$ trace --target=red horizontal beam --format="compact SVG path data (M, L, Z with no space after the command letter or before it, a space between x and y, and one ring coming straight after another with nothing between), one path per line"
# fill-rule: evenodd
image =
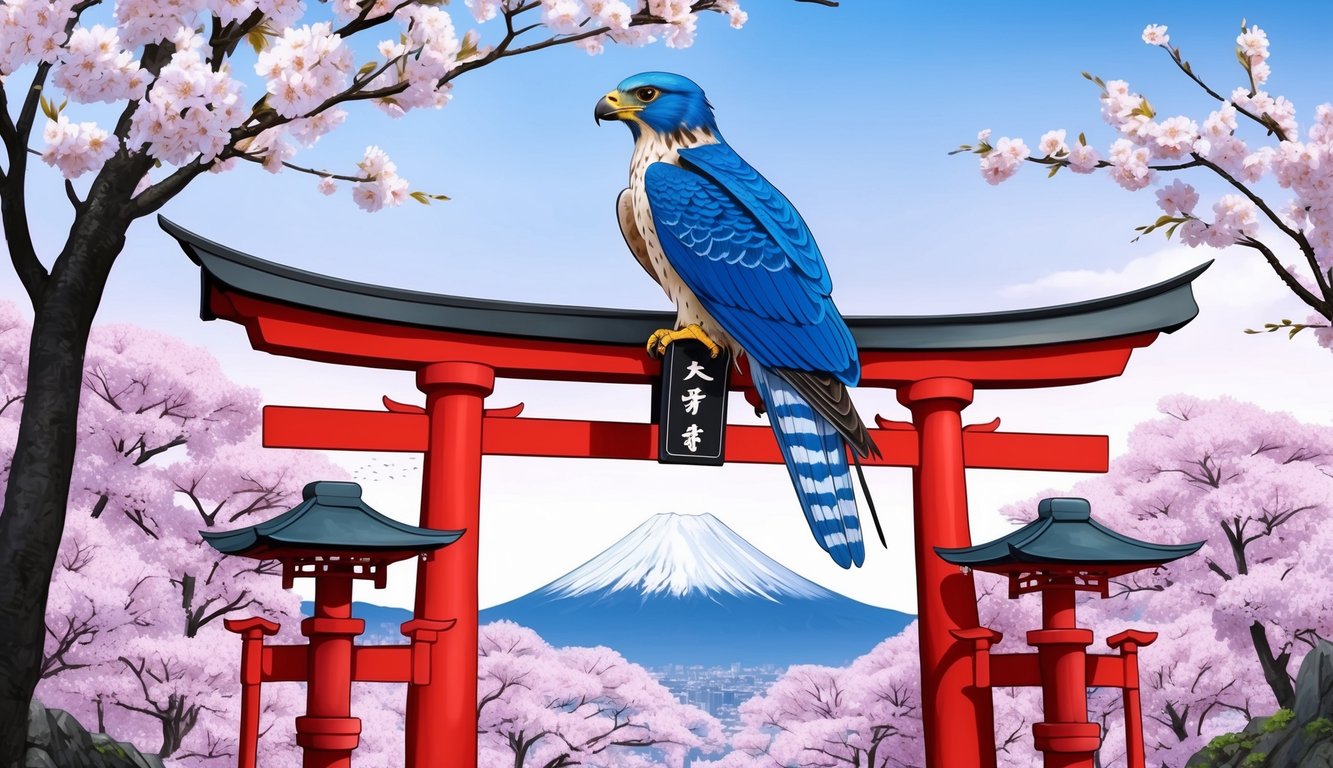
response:
M1037 653L1014 653L1010 654L991 654L990 659L990 683L992 687L1034 687L1042 684L1039 660ZM1098 654L1087 654L1085 661L1088 687L1124 688L1124 657Z
M1125 658L1120 656L1096 654L1088 654L1086 658L1087 683L1089 687L1125 688Z
M352 667L352 680L359 682L378 682L399 683L408 682L411 665L411 645L395 645L391 646L355 646L353 650ZM298 645L267 645L263 647L262 664L262 682L307 681L309 645Z
M1025 687L1041 685L1041 675L1037 653L1016 653L1014 654L992 654L990 660L990 679L992 687Z
M411 665L411 645L394 645L392 646L357 646L353 648L352 669L352 680L359 682L371 682L404 683L409 682Z
M352 318L291 306L214 287L208 298L212 313L245 326L253 348L285 356L366 367L413 370L438 362L469 361L492 367L499 377L550 380L651 384L660 378L660 362L647 356L642 346L553 341L420 328ZM936 376L970 380L976 388L1025 388L1070 385L1120 376L1133 350L1150 345L1158 335L1155 331L1103 340L987 349L901 350L862 350L860 387L896 387ZM737 376L732 388L748 385L748 376Z
M262 666L262 682L281 682L306 681L308 672L308 645L267 645L263 647Z
M263 443L266 447L335 450L425 452L427 445L428 416L420 414L280 406L265 406L263 420ZM488 416L484 418L482 451L485 455L648 460L657 460L657 425L650 424ZM967 431L963 435L966 466L974 468L1095 472L1106 472L1108 458L1108 440L1105 436L1040 434ZM725 460L729 462L777 464L783 462L769 426L727 425ZM869 465L912 467L918 463L918 437L913 429L870 429L869 433L884 457L865 461Z

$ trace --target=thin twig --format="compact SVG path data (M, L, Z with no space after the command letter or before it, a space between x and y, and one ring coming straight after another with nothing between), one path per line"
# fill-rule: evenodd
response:
M1262 116L1256 115L1245 108L1234 103L1230 98L1220 95L1210 87L1198 76L1194 73L1188 62L1183 61L1178 48L1171 47L1167 45L1159 46L1167 51L1169 55L1179 68L1208 94L1218 101L1229 103L1239 112L1262 126L1277 137L1281 141L1289 140L1285 133L1272 118L1266 119Z

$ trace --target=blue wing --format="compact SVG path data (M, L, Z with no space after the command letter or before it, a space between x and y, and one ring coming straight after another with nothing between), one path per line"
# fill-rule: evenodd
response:
M727 146L719 144L682 150L679 155L688 168L657 162L646 172L646 189L656 232L669 262L706 309L741 346L753 361L770 368L785 368L828 373L853 386L861 372L853 339L830 297L831 283L824 261L805 223L786 199Z
M646 189L656 233L669 262L707 311L745 349L756 386L767 407L770 422L811 531L818 542L842 568L863 564L864 546L842 435L772 368L786 368L832 374L849 386L858 382L860 370L854 340L830 298L831 280L814 239L794 207L768 182L724 144L681 150L682 167L657 162L646 172Z

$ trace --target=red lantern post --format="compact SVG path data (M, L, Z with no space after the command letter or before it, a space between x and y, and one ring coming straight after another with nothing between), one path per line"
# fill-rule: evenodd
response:
M1157 566L1195 553L1203 542L1181 545L1150 544L1110 531L1091 519L1088 501L1076 498L1049 498L1039 503L1037 520L1000 539L971 547L935 549L941 563L1008 575L1011 599L1031 591L1042 594L1042 628L1027 632L1027 643L1037 649L1035 654L991 654L989 649L1002 635L984 627L954 632L954 637L971 645L972 687L988 696L994 686L1039 686L1042 690L1044 721L1033 725L1034 747L1044 755L1044 768L1094 768L1093 756L1101 742L1100 724L1088 722L1087 695L1088 687L1114 687L1123 689L1128 768L1145 768L1138 691L1137 649L1154 641L1156 634L1129 630L1108 638L1108 644L1122 652L1118 657L1086 653L1094 633L1077 625L1075 607L1076 591L1091 591L1107 597L1110 578Z

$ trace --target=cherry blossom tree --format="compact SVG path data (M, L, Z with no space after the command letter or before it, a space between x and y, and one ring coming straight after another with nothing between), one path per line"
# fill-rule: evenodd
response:
M1118 136L1103 155L1082 132L1074 139L1065 128L1042 134L1035 152L1021 139L1002 137L992 141L990 129L979 132L976 144L964 144L954 151L978 154L981 174L988 183L998 184L1013 176L1026 161L1046 167L1051 177L1065 168L1076 174L1091 174L1101 168L1119 186L1132 191L1154 187L1161 216L1135 229L1143 235L1161 229L1168 238L1178 232L1186 245L1222 248L1236 245L1257 251L1294 296L1313 311L1306 323L1264 323L1268 332L1283 330L1291 337L1310 327L1321 345L1333 349L1333 162L1333 104L1318 105L1302 142L1295 104L1264 89L1270 77L1270 43L1263 28L1242 22L1235 49L1241 81L1227 96L1213 87L1171 43L1165 25L1147 25L1141 37L1146 44L1162 49L1175 67L1218 105L1200 122L1185 115L1163 116L1152 103L1123 80L1108 80L1083 72L1101 91L1101 116ZM1162 176L1196 169L1206 172L1230 189L1205 210L1196 187L1178 178L1159 186ZM1294 245L1297 263L1284 263L1281 251Z
M113 326L97 329L90 336L80 416L81 429L69 501L68 522L50 587L38 692L47 704L68 710L90 726L169 757L184 766L215 764L235 752L239 641L222 627L222 618L261 615L282 623L293 635L300 616L298 597L283 588L272 564L222 556L203 542L199 529L251 524L299 502L301 486L313 479L342 477L344 473L317 454L263 450L257 440L257 393L232 384L209 353L144 329ZM17 307L3 302L0 306L0 403L0 431L14 435L25 404L26 371L22 363L29 330ZM271 704L276 719L291 720L301 691L277 690ZM0 465L10 466L9 443L0 443Z
M792 667L764 693L740 705L742 730L731 738L733 751L718 761L695 763L712 768L844 768L853 766L871 768L908 768L924 765L924 750L921 740L920 685L918 668L917 629L914 621L899 635L888 639L844 669L800 664Z
M1145 740L1150 765L1182 765L1218 734L1240 730L1252 717L1293 705L1292 676L1305 653L1333 630L1333 610L1326 586L1333 577L1333 538L1328 521L1333 510L1333 443L1325 429L1243 403L1178 396L1161 401L1162 417L1135 427L1126 454L1113 462L1107 474L1006 507L1003 511L1014 522L1030 523L1041 498L1068 494L1088 498L1096 519L1114 529L1151 542L1205 542L1199 553L1158 569L1112 580L1108 598L1083 593L1078 599L1078 623L1093 630L1096 644L1127 628L1158 632L1159 639L1139 654ZM741 705L743 729L731 738L731 752L706 766L714 768L763 768L921 765L915 624L844 668L794 666L764 694ZM979 623L1005 634L995 653L1027 653L1026 631L1041 625L1041 601L1035 594L1008 600L1006 580L994 574L976 573ZM998 765L1019 768L1040 763L1032 743L1032 725L1043 720L1039 688L994 688ZM1097 763L1103 768L1126 766L1122 693L1115 689L1090 691L1089 719L1103 727Z
M635 768L658 765L680 768L691 751L715 752L723 745L721 726L713 717L694 707L676 702L671 693L639 667L608 648L552 648L533 631L505 620L480 627L478 686L479 765L485 768L562 768L581 765L602 768Z
M1183 762L1217 734L1238 729L1251 717L1294 705L1293 675L1305 653L1333 630L1326 585L1333 574L1329 520L1333 505L1333 440L1324 428L1228 399L1204 400L1178 395L1161 401L1162 417L1135 427L1126 454L1113 462L1108 474L1076 484L1069 493L1090 499L1095 518L1114 529L1153 542L1205 542L1197 554L1158 569L1113 580L1109 599L1085 598L1079 605L1080 622L1093 628L1100 638L1129 627L1158 632L1161 637L1140 655L1146 739L1156 762ZM1118 703L1094 697L1093 708L1111 724L1119 721ZM1004 510L1015 521L1030 521L1038 499L1034 498ZM1103 766L1116 763L1104 746Z
M0 7L0 102L0 219L13 267L33 306L27 365L29 373L0 523L0 690L0 766L19 761L23 743L23 715L42 668L43 617L50 575L56 562L74 465L86 344L104 287L132 223L159 210L199 177L247 163L314 174L327 194L346 181L357 205L367 210L442 197L411 188L385 153L373 146L345 173L297 165L294 155L343 123L356 102L370 102L392 116L447 104L456 78L501 60L571 43L595 54L606 44L690 46L702 12L718 12L739 28L747 19L737 0L467 0L467 27L437 3L414 0L340 0L310 7L298 0L119 0L108 13L99 0L12 0ZM73 214L66 239L56 252L40 252L30 232L26 185L33 156L59 169ZM93 103L107 104L115 117L103 126L87 119ZM262 80L262 93L247 93L240 74L249 70ZM831 0L796 0L834 6Z

